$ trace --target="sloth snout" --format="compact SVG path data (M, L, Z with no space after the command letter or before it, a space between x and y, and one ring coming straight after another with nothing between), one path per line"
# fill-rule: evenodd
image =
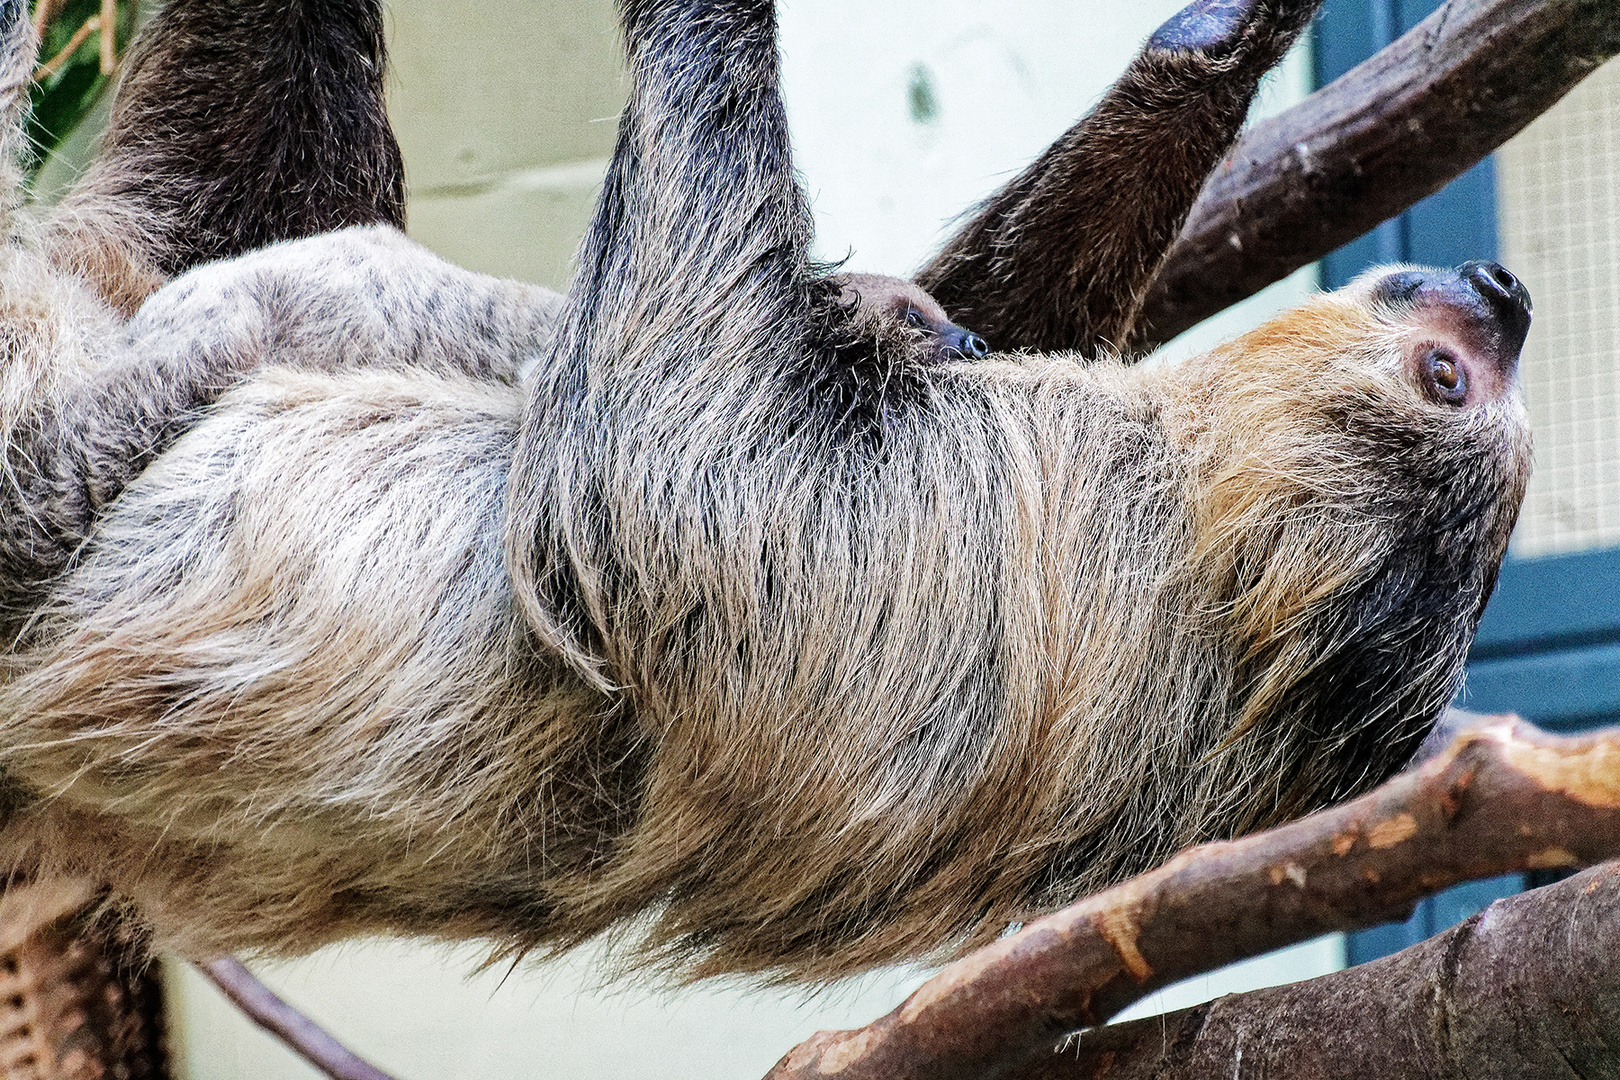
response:
M1498 400L1518 391L1517 366L1531 320L1532 305L1528 291L1516 277L1494 261L1470 261L1450 270L1403 268L1389 274L1374 287L1384 300L1405 311L1402 321L1419 333L1413 338L1414 351L1410 358L1415 378L1434 401L1451 406L1472 406Z
M1502 345L1512 354L1512 361L1515 365L1530 325L1533 310L1529 291L1515 276L1499 264L1489 261L1471 261L1457 267L1457 274L1489 307L1501 330Z
M953 355L962 359L978 359L988 355L990 349L986 341L976 333L949 321L940 324L937 330L938 353L940 356Z
M964 358L975 359L985 357L991 351L984 339L972 331L952 325L949 331L942 336L942 343L945 349L956 352Z

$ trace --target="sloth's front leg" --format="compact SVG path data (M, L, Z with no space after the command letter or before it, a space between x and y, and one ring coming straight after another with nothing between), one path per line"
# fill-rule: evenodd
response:
M169 0L140 32L126 58L107 130L89 168L47 220L47 250L60 267L83 276L112 306L129 315L161 281L207 261L240 255L272 243L364 224L404 225L404 175L401 155L387 118L384 99L386 55L381 0L313 0L244 4L234 0Z
M1128 349L1146 290L1187 216L1204 181L1235 141L1261 77L1280 60L1320 5L1320 0L1199 0L1162 25L1100 103L1020 175L992 196L915 278L955 319L980 331L997 349L1078 350L1091 355L1104 348Z

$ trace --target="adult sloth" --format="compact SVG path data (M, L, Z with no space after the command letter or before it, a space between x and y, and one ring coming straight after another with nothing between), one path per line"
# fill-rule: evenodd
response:
M560 948L641 914L650 956L696 974L743 969L811 979L976 942L1036 910L1154 864L1183 844L1263 826L1365 788L1399 765L1452 694L1522 494L1529 444L1514 371L1530 315L1522 286L1494 264L1373 276L1186 364L1146 369L1071 353L959 359L875 325L808 256L809 216L794 180L776 81L773 6L758 0L664 0L624 5L634 89L578 278L557 323L516 286L454 271L385 229L358 230L274 248L183 277L154 299L183 356L200 340L228 373L258 367L107 504L33 623L0 698L0 752L12 807L0 851L20 871L95 875L192 955L245 947L293 951L362 931L487 936L512 949ZM1248 88L1313 5L1205 1L1161 30L1132 71L1231 113L1228 79ZM1156 115L1144 107L1074 134L1045 174L1110 186L1141 163L1103 150ZM1162 253L1163 206L1140 222L1089 221L1114 280L1140 281ZM535 349L522 391L497 360ZM1238 120L1192 141L1219 149ZM339 348L343 325L375 329ZM996 325L1016 338L1018 304Z

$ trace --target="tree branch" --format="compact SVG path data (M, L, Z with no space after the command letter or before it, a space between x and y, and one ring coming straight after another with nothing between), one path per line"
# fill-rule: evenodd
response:
M1151 289L1128 344L1149 349L1324 255L1444 186L1512 136L1620 49L1620 5L1611 0L1451 0L1403 37L1300 104L1256 127L1243 138L1205 186Z
M857 1031L818 1034L788 1054L768 1075L775 1080L838 1076L842 1080L997 1076L1050 1049L1065 1033L1100 1022L1150 991L1182 978L1331 930L1356 929L1406 917L1417 900L1458 882L1519 870L1593 863L1620 853L1620 728L1567 739L1548 735L1514 718L1502 718L1463 733L1446 752L1357 800L1262 834L1188 850L1162 867L1081 901L947 967L890 1014Z
M1620 1024L1620 865L1610 863L1552 886L1500 900L1478 916L1395 955L1301 983L1229 996L1194 1008L1087 1032L1059 1054L1043 1055L1012 1074L1018 1080L1191 1080L1242 1073L1305 1080L1360 1080L1365 1077L1482 1076L1531 1080L1557 1076L1614 1076Z
M226 957L196 966L200 971L244 1014L333 1080L394 1080L390 1076L361 1058L263 984L237 959Z

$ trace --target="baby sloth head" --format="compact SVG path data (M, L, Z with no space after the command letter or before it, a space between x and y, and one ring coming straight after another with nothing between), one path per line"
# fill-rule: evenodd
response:
M950 360L979 358L988 354L989 346L979 335L952 322L944 310L930 294L911 282L885 275L855 273L838 275L833 280L840 288L838 303L849 311L852 328L859 327L862 336L870 335L896 343L911 354L911 359L925 363L938 363Z
M1189 580L1204 595L1194 608L1209 614L1229 645L1235 671L1225 746L1264 748L1267 757L1294 743L1293 764L1278 796L1277 819L1364 788L1398 766L1458 688L1468 647L1495 581L1528 479L1531 447L1516 368L1532 313L1528 292L1509 272L1494 263L1471 262L1450 270L1400 267L1367 275L1187 365L1183 446L1192 453Z

